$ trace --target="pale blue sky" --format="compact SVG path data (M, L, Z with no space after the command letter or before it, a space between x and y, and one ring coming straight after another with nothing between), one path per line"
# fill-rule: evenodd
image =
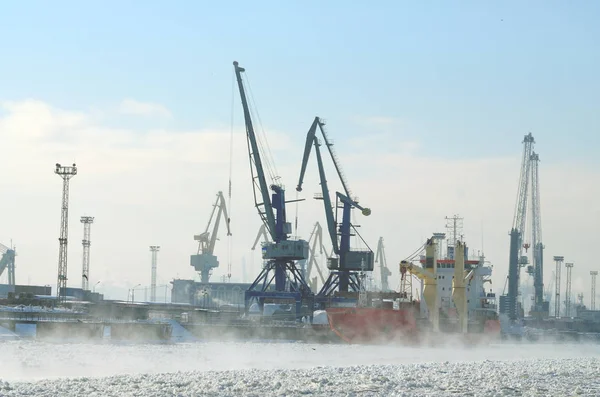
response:
M157 124L185 130L229 124L233 59L246 67L265 126L302 135L316 114L326 118L340 143L342 133L367 139L376 128L356 123L356 118L389 117L402 120L396 132L403 140L420 142L434 156L518 156L522 135L532 130L543 161L551 161L565 151L572 161L593 161L600 146L600 49L600 2L528 1L412 1L226 1L4 1L0 7L0 36L3 40L0 67L0 100L35 98L66 109L108 108L127 98L163 104L173 112L173 119Z

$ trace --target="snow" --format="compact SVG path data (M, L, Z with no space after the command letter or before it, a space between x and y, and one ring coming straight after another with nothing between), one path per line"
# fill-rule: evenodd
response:
M233 343L121 344L113 343L84 343L56 344L27 340L0 342L3 358L0 362L0 396L190 396L199 395L222 396L338 396L525 396L600 395L600 383L596 380L600 369L600 346L580 344L528 344L508 343L472 348L443 347L437 348L414 347L341 345Z

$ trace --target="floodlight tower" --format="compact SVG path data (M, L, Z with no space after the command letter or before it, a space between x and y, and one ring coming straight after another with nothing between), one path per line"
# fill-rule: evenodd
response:
M91 242L90 238L91 230L91 225L94 221L94 217L88 216L82 216L80 220L84 227L84 233L82 242L83 248L82 275L82 290L89 290L89 278L90 256L90 248Z
M564 260L564 256L554 256L554 260L556 263L556 269L555 273L556 277L555 282L555 290L556 288L555 297L555 317L559 318L560 314L560 291L561 271L561 267Z
M67 253L68 231L68 212L69 180L77 174L77 169L76 164L69 166L63 166L56 162L55 169L55 174L59 175L63 180L62 208L61 209L61 225L59 241L58 277L57 284L57 296L59 302L63 302L66 298L67 274Z
M566 293L565 302L565 316L570 318L571 300L572 277L572 269L574 265L573 263L566 263L565 265L567 273Z
M596 276L598 275L598 271L590 271L591 279L591 301L590 310L595 310L595 306L596 288Z
M150 246L150 250L152 254L152 263L151 284L151 293L150 302L154 302L156 298L156 279L157 257L157 252L159 251L160 247L161 246Z

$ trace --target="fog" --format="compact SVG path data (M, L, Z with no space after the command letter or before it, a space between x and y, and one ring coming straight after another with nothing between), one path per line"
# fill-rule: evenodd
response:
M55 343L31 340L1 341L2 357L0 364L0 378L5 381L33 381L43 379L66 377L98 377L118 375L169 373L181 371L218 371L251 369L266 370L280 369L284 370L320 367L338 367L384 365L397 365L421 363L438 363L564 359L596 358L600 356L600 346L584 344L553 344L501 343L468 347L454 347L450 345L434 347L384 346L287 343L259 343L223 342L160 344L135 344L107 342L89 343Z

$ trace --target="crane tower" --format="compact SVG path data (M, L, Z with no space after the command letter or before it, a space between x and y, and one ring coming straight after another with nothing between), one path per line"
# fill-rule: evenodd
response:
M201 276L201 283L208 283L213 269L219 266L219 262L214 253L220 222L222 215L227 227L227 236L231 236L230 227L230 220L228 216L225 199L222 192L219 191L215 202L207 225L203 233L194 236L194 240L199 242L197 254L191 256L190 263ZM211 232L211 225L214 219L214 224Z
M591 279L591 301L590 310L595 310L596 287L596 278L598 274L598 271L590 271Z
M7 268L8 281L8 285L15 285L15 261L16 251L14 247L10 248L0 243L0 253L3 255L0 259L0 276Z
M556 277L555 286L555 317L559 318L560 314L560 291L561 273L561 269L564 258L563 256L554 256L554 260L556 263L556 268L555 273Z
M388 279L391 274L390 270L387 266L387 262L385 254L385 249L383 241L383 237L380 237L378 243L376 251L375 262L379 262L380 268L381 288L383 292L389 292L389 284Z
M246 69L239 66L238 61L233 64L244 115L252 184L253 188L255 206L272 242L263 244L262 255L266 262L260 273L252 284L245 292L245 310L247 314L250 306L256 303L262 312L265 301L273 299L295 303L295 314L298 319L308 315L312 317L314 301L314 295L299 270L296 261L307 259L309 250L308 242L300 239L294 240L290 238L291 230L291 223L286 220L286 204L298 200L286 201L284 188L279 182L279 178L275 173L271 172L271 183L268 185L265 171L274 171L264 167L261 155L261 147L255 132L249 104L247 99L242 76ZM268 290L274 280L275 291ZM268 168L270 162L265 162Z
M539 171L539 155L533 151L535 141L531 133L524 136L523 145L523 151L516 205L510 237L508 285L508 293L500 297L500 311L507 314L510 320L514 322L521 316L522 308L519 307L520 284L520 274L521 268L527 266L527 273L534 277L534 302L531 312L535 317L544 317L548 315L549 303L544 298L543 269L543 253L544 247L542 240ZM528 198L531 189L531 233L532 243L523 243L526 229ZM523 247L526 251L532 245L533 265L529 266L529 258L523 254Z
M82 243L83 247L82 274L82 290L89 290L89 281L90 259L90 248L91 242L90 238L91 230L91 225L94 221L94 217L88 216L82 216L80 220L84 227L84 231Z
M59 175L63 180L63 187L61 211L61 224L59 242L58 276L57 279L57 296L59 302L64 302L66 299L67 275L67 255L68 233L68 218L69 182L77 173L76 163L71 166L63 166L58 163L55 166L55 174Z
M565 316L570 318L571 314L571 300L572 278L572 269L574 265L573 263L566 263L565 265L567 273L566 274L566 284L565 311Z
M150 301L155 303L156 299L156 281L157 259L157 254L160 248L160 246L150 246L151 256L151 294Z

